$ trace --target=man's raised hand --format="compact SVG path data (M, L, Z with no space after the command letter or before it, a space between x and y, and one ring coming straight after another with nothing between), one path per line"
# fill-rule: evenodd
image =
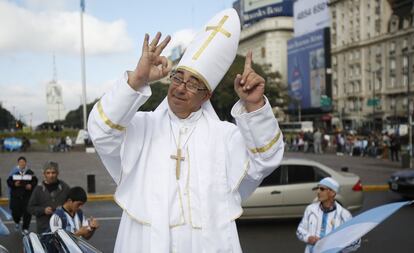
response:
M263 94L264 94L265 81L264 78L259 75L253 70L252 65L252 52L250 49L246 56L243 74L242 75L238 74L237 75L234 81L234 88L236 92L239 97L244 103L247 110L249 112L255 111L263 106L265 102Z
M158 32L153 40L149 44L149 35L146 33L142 47L142 54L140 59L135 70L131 72L128 72L128 83L133 89L137 90L146 84L163 78L168 75L172 68L171 64L166 57L160 55L170 41L171 37L167 36L161 43L159 42L161 38L161 34L162 33Z

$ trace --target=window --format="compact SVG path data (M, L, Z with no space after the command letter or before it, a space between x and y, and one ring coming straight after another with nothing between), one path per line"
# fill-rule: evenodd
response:
M391 76L390 79L390 87L392 87L392 88L396 86L396 81L395 76Z
M405 49L407 49L408 45L408 40L405 38L402 43L402 47L403 51Z
M393 53L395 53L395 49L396 43L395 42L391 42L390 45L390 51L391 55Z
M266 57L266 49L267 48L263 47L261 49L261 57L264 58Z
M279 185L282 183L281 176L282 172L282 168L280 165L279 167L263 180L260 186L268 186Z
M403 86L406 87L407 87L408 83L408 78L407 74L404 74L403 77Z
M317 181L314 179L316 178L314 169L312 166L302 165L289 165L287 166L288 170L288 183L291 184L304 183L313 182Z

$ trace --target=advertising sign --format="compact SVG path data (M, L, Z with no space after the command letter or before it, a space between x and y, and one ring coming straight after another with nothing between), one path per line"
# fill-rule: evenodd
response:
M288 84L289 94L293 102L291 106L292 109L296 107L299 102L302 109L315 108L330 106L330 87L327 82L326 69L330 67L329 28L325 28L305 35L294 38L288 41Z
M294 0L242 0L243 2L242 6L243 10L243 24L249 24L260 20L267 17L282 16L293 16L293 4Z
M294 3L293 9L294 11L294 37L298 36L324 28L330 26L330 16L328 4L328 0L299 0Z

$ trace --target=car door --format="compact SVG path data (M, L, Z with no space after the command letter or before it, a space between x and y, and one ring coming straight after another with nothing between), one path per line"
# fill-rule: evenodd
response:
M290 164L286 166L286 183L282 189L283 193L283 202L285 214L287 216L295 216L299 217L302 216L307 205L309 205L315 199L316 195L315 187L321 178L320 171L312 166L303 164Z
M259 186L249 198L242 203L243 209L244 209L243 218L262 218L279 216L283 213L282 206L283 205L282 196L280 189L282 182L282 171L281 166L274 171L274 172L264 179L260 186Z

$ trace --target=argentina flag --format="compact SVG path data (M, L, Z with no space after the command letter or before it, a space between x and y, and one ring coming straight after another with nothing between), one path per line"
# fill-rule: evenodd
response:
M406 201L404 202L400 202L383 205L372 209L360 214L352 219L343 224L329 234L325 237L318 241L315 245L313 249L313 253L335 253L339 252L356 241L374 228L378 225L388 217L399 209L403 206L412 204L414 201Z
M0 235L5 236L5 235L9 235L10 233L8 229L5 225L1 219L0 220ZM0 208L0 212L4 215L7 220L10 220L12 218L10 214L5 210L1 207Z

